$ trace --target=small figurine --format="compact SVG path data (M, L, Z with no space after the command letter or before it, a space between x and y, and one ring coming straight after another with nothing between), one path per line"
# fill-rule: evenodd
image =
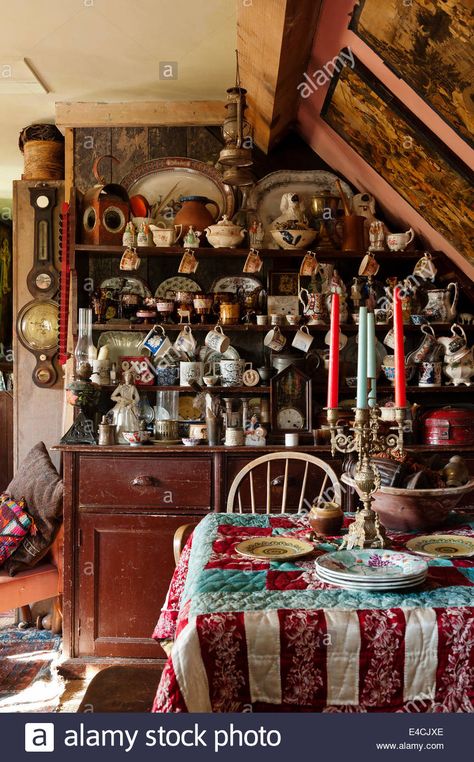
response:
M266 437L267 433L266 429L262 427L255 415L253 415L247 423L245 429L245 446L264 446L266 443Z
M149 226L143 222L140 226L138 234L137 239L136 245L139 247L144 246L150 246L150 237Z
M380 221L375 219L370 223L369 232L369 241L370 239L369 251L373 252L376 251L384 251L385 249L384 243L385 239L385 228L384 224Z
M248 232L249 234L249 240L251 248L261 248L264 242L265 234L264 228L262 222L258 221L254 219L251 224Z
M354 277L353 280L350 293L353 304L355 308L359 308L362 297L361 285L360 281L358 277Z
M127 247L133 247L137 244L136 237L136 229L134 223L130 221L126 225L125 231L124 231L122 239L122 244Z
M187 248L195 248L199 247L200 241L200 237L203 233L199 231L194 231L193 227L194 226L190 225L188 231L185 236L183 240L183 245Z
M111 398L116 404L110 412L113 422L116 427L117 438L120 443L128 441L121 435L124 432L136 431L139 427L139 421L137 413L137 406L140 400L139 393L133 382L134 376L131 371L127 370L123 373L124 382L118 385L112 393Z

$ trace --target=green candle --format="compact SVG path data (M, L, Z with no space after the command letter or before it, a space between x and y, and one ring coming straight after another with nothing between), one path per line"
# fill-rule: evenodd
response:
M369 407L375 407L376 403L376 349L375 326L375 317L373 312L369 312L367 315L367 374L369 381L368 403Z
M367 364L367 307L360 307L359 312L358 345L357 386L357 399L356 404L357 408L366 409L368 405Z

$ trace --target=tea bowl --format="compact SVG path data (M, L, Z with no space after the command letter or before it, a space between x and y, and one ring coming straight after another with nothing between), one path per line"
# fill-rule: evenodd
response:
M151 436L151 433L147 431L138 430L136 431L126 431L122 432L123 438L127 441L130 446L139 446L150 440Z
M182 441L185 446L197 446L203 440L196 438L186 437L182 437Z

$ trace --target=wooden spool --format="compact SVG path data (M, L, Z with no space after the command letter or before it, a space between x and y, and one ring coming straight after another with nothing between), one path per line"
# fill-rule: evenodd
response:
M64 143L54 140L31 140L24 143L23 149L24 157L24 172L22 176L22 180L59 180L64 179Z

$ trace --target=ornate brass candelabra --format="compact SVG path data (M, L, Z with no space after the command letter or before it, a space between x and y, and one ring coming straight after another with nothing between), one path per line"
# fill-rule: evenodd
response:
M380 473L370 458L376 453L402 453L404 448L403 434L406 417L406 408L395 408L395 416L396 428L383 436L380 431L380 411L378 407L366 408L354 408L355 418L351 434L347 434L336 426L340 411L336 408L326 408L331 435L331 446L332 456L336 451L346 454L356 451L358 458L354 481L363 506L358 512L340 548L386 548L391 544L384 527L371 505L374 493L380 488L381 480Z

